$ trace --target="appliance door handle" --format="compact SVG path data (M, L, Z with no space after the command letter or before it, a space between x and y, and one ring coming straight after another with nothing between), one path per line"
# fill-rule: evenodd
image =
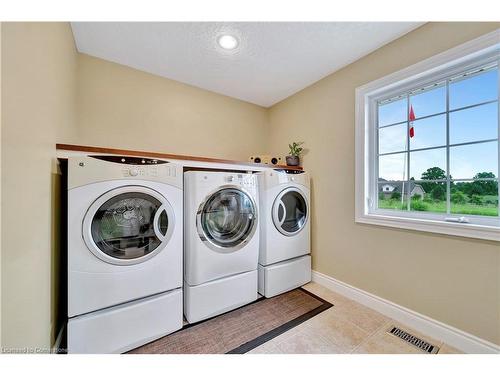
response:
M161 205L156 212L153 221L153 229L155 234L162 243L165 239L165 235L162 234L164 233L161 233L159 224L160 220L160 215L164 212L167 214L166 210L164 206L165 205Z
M279 225L281 226L284 222L286 218L286 207L284 203L280 199L279 206L282 207L283 211L283 215L282 219L279 220Z

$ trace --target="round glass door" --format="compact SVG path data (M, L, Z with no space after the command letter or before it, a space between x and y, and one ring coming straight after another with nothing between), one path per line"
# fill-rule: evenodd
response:
M91 251L99 258L109 263L124 265L140 263L159 253L165 246L172 232L173 226L173 210L164 197L154 190L138 186L129 186L110 191L97 199L90 208L84 220L83 226L84 240Z
M198 232L202 240L212 249L218 251L229 252L237 250L241 248L248 242L255 232L257 221L257 215L256 206L253 200L248 194L241 190L236 188L223 188L210 196L200 207L197 217Z
M289 236L295 235L303 229L308 219L308 211L307 202L301 191L295 188L290 188L281 192L276 199L273 206L273 222L277 229L283 234Z

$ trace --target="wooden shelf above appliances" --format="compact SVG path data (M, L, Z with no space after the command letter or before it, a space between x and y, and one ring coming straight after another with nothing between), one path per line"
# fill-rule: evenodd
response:
M283 165L270 165L258 163L252 163L245 161L241 161L213 158L182 155L145 151L130 150L109 148L98 147L67 144L58 144L56 146L56 150L64 151L90 153L95 154L106 154L135 156L153 158L177 160L192 162L223 164L258 167L259 169L266 168L293 170L301 171L303 167L295 167Z

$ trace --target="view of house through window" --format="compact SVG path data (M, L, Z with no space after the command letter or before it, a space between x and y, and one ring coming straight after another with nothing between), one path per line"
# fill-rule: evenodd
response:
M424 211L436 213L490 216L499 216L498 180L499 170L498 64L490 64L400 95L389 99L378 102L378 209Z

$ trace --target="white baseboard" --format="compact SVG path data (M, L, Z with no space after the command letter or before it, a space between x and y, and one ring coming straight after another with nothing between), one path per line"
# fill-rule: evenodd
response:
M491 354L496 354L500 353L500 346L448 325L421 314L372 294L323 274L313 270L312 275L312 281L313 281L333 291L381 313L403 324L437 340L441 341L466 353Z

